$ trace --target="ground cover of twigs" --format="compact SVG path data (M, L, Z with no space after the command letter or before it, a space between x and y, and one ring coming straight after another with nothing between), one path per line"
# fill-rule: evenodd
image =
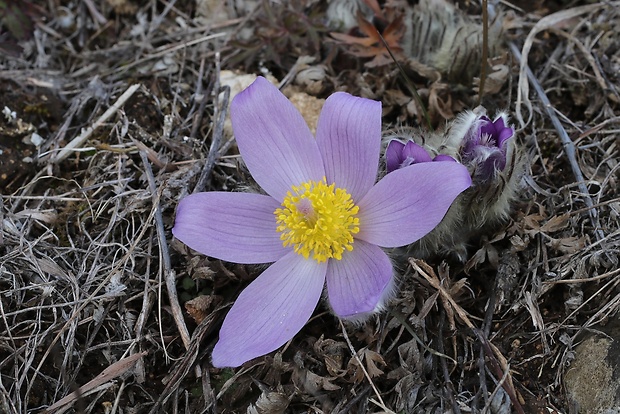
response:
M569 412L570 405L562 381L581 336L617 319L620 305L620 77L619 2L491 2L484 20L489 33L488 53L481 54L483 10L477 2L462 1L455 7L435 1L278 1L105 0L62 1L0 1L0 283L0 412L13 413L477 413L528 413ZM243 73L270 75L287 96L320 108L322 99L337 91L382 101L385 130L408 126L441 129L461 111L483 105L490 114L506 109L516 130L517 144L525 160L510 218L469 240L463 262L453 255L431 254L423 259L395 254L400 291L387 310L360 327L341 323L321 304L303 330L282 349L233 369L215 369L209 362L220 324L237 295L264 267L232 264L202 256L171 237L178 200L195 191L236 191L255 186L238 153L227 116L228 101L245 85ZM431 23L449 27L440 38L429 36Z

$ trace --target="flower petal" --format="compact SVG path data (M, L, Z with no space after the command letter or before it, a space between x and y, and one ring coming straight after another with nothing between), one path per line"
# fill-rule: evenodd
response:
M403 158L402 154L405 147L405 144L400 141L396 139L392 139L388 144L385 151L386 171L389 173L399 168L400 168Z
M404 144L397 140L393 140L389 142L385 152L386 164L386 171L389 173L397 169L405 167L416 163L429 162L434 161L423 147L411 140Z
M387 175L372 188L358 204L359 208L360 231L355 237L383 247L397 247L412 243L430 232L442 219L456 197L471 185L471 178L466 168L461 163L445 162L415 164L395 171Z
M276 350L299 332L311 316L320 298L324 285L327 262L319 264L313 260L307 260L294 252L290 252L267 269L242 292L227 315L219 334L219 340L213 351L213 365L217 367L237 367L249 360Z
M337 187L346 189L356 202L374 185L377 176L381 137L381 102L355 97L343 92L336 92L326 100L319 118L317 128L317 143L323 159L328 183L336 183Z
M447 161L452 162L456 162L456 160L452 157L448 155L443 154L439 154L432 160L435 162L443 162Z
M360 240L354 240L353 250L344 254L342 260L329 260L326 278L329 302L335 314L342 318L357 319L381 308L386 298L393 290L393 268L389 258L383 250L377 246Z
M232 262L249 264L273 262L284 256L290 249L284 248L276 229L276 220L274 212L280 205L273 198L264 195L247 193L209 192L193 194L181 200L178 206L173 235L191 248L205 255Z
M425 149L421 146L413 141L409 141L405 146L403 152L404 160L411 159L411 161L408 165L415 163L430 162L432 161L431 157Z
M309 180L320 181L325 174L320 154L316 142L302 116L292 104L277 88L264 78L258 77L255 82L233 99L230 110L233 129L241 155L254 179L266 192L280 202L293 185L298 185Z

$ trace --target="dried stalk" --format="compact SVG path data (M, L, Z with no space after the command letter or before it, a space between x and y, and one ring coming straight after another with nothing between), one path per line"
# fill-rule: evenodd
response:
M185 323L182 311L179 302L176 289L176 282L175 273L172 269L164 228L161 210L159 203L159 193L156 186L154 175L146 154L144 151L140 151L140 155L145 168L146 175L148 180L155 210L155 219L160 251L160 257L162 261L165 278L165 282L171 307L171 311L181 338L186 350L190 349L190 335Z
M576 157L576 149L574 144L568 135L555 113L552 105L542 87L528 66L523 66L524 62L521 60L522 56L515 44L511 42L510 47L516 59L521 62L522 69L524 67L527 77L534 87L543 105L542 106L545 110L556 130L561 140L566 155L568 159L579 189L583 197L586 205L593 225L595 229L595 233L597 240L601 240L605 238L600 223L597 210L591 197Z
M111 116L115 114L136 91L141 85L139 84L134 84L127 89L117 100L95 123L84 130L75 138L64 147L60 151L56 156L52 159L54 163L58 163L62 161L72 153L74 149L81 147L85 143L95 130L105 123Z

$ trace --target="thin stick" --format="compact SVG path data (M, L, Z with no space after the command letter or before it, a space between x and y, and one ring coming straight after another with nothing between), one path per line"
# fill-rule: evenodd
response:
M403 316L393 311L389 313L396 318L402 326L403 326L419 345L423 347L426 351L440 358L449 360L456 365L459 363L456 360L447 355L443 353L433 349L426 345L419 337Z
M90 391L122 375L132 368L139 359L147 355L147 352L141 352L122 359L112 364L103 370L100 374L90 381L82 386L77 390L61 399L45 410L44 413L58 413L61 409L63 412L67 409L64 406L72 403L82 395L86 394Z
M4 246L4 232L2 227L4 226L4 207L3 196L4 195L0 194L0 246ZM10 333L10 330L6 331Z
M131 254L142 240L146 232L150 228L147 226L143 226L139 234L133 239L131 244L117 265L115 265L105 278L71 315L66 321L62 328L60 328L42 356L37 366L34 370L35 373L40 373L42 367L46 362L49 355L55 349L54 346L72 323L82 315L82 310L89 304L93 303L98 294L107 284L111 279L113 275L119 273L127 261L128 261ZM27 388L25 395L29 395L34 384L34 382L30 382ZM153 207L146 221L150 221L154 216L155 212L155 207Z
M204 190L209 179L219 153L219 148L222 136L230 95L230 88L227 86L223 87L224 97L221 103L221 107L217 106L220 92L220 62L219 51L216 55L216 62L215 85L213 91L215 98L214 112L213 117L214 127L211 144L209 150L206 161L201 174L193 192L196 193Z
M510 366L508 365L504 371L504 373L502 377L499 382L498 382L496 387L489 398L482 411L482 413L485 413L492 412L490 408L493 401L498 392L502 389L504 384L507 380L509 378L510 372Z
M373 400L372 401L387 412L393 412L387 408L379 392L373 382L371 378L354 348L349 338L343 323L340 319L339 321L343 335L353 356L356 360L360 368L363 372L378 399L378 403Z
M597 240L601 240L605 238L598 217L598 211L595 207L576 158L576 149L574 144L568 135L555 113L552 105L542 87L530 69L527 65L523 66L523 62L521 62L523 68L524 67L528 78L539 96L545 110L556 130L561 140L566 155L568 159L574 176L579 189L583 196L593 225L595 229L595 233ZM521 61L521 53L514 43L510 42L510 47L517 61Z
M177 294L175 273L172 269L168 247L165 235L161 207L159 203L159 196L152 169L145 152L140 150L140 155L144 166L146 175L149 183L149 187L152 194L153 203L156 210L154 215L159 243L160 256L163 263L166 287L173 317L186 350L190 349L190 337L189 332L185 324Z
M205 69L205 58L202 58L200 65L196 85L196 89L194 94L195 98L192 107L188 116L192 118L192 128L190 133L190 137L192 140L196 138L202 122L203 116L207 101L207 94L203 90L203 81ZM196 105L198 102L198 108L196 111Z
M396 65L408 88L413 95L416 102L422 110L423 116L427 124L428 129L432 131L433 129L430 117L415 86L411 81L400 64L395 57L391 49L388 44L379 31L375 28L377 34L392 59Z
M441 296L445 298L459 317L475 334L489 357L489 361L491 368L495 370L498 377L502 377L507 368L505 359L501 353L483 334L471 321L464 309L459 305L456 302L450 294L441 283L430 267L423 262L410 258L409 262L416 271L434 288L439 291ZM514 407L518 414L525 414L520 404L515 390L512 383L512 378L509 374L509 378L504 387L512 402ZM502 364L506 369L502 371ZM500 364L500 360L505 363Z
M59 163L70 155L74 149L82 146L97 128L103 124L122 107L125 103L136 91L141 85L139 84L135 84L130 86L104 114L91 126L82 131L79 136L75 138L64 147L53 159L53 163Z
M479 90L478 95L478 105L481 105L487 73L488 47L488 18L489 20L488 11L488 7L487 0L482 0L482 26L483 30L482 49L481 61L480 76Z
M454 395L455 389L453 382L451 381L446 360L445 358L440 358L440 363L444 381L442 385L444 397L447 393L448 400L452 406L452 412L455 414L462 414L457 403ZM444 352L444 340L443 336L444 326L446 318L446 310L442 309L440 313L441 314L440 319L438 333L438 342L437 347L440 352Z

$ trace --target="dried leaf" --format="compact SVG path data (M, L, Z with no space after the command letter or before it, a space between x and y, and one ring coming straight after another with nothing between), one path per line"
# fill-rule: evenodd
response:
M388 25L380 36L376 27L371 23L358 14L358 21L359 29L365 37L358 37L335 32L331 33L332 38L339 43L349 46L347 52L358 57L374 57L371 61L364 63L368 67L375 67L385 65L391 63L392 59L381 38L381 36L397 59L402 58L402 49L400 45L400 40L404 31L404 27L402 23L402 17L396 18Z
M572 254L576 253L582 249L587 245L587 237L585 236L580 237L574 236L569 237L556 239L552 238L546 244L546 245L562 253L567 254Z
M200 324L211 312L215 308L222 302L222 298L218 296L208 295L202 295L190 300L185 303L185 308L188 313L197 324Z
M116 13L121 14L133 14L137 12L138 6L132 2L127 0L107 0L108 4L113 7Z
M377 364L385 366L387 365L381 355L374 351L370 350L367 348L363 348L357 352L358 358L353 357L349 362L349 369L353 368L354 370L353 377L354 375L354 382L359 383L363 381L365 377L365 375L359 364L358 360L365 364L368 375L373 378L383 375L384 373L377 365Z
M377 364L385 366L387 365L382 356L376 352L366 349L365 352L365 357L367 372L371 378L377 377L385 373L380 369L378 368Z
M282 393L276 392L263 392L254 405L250 405L247 409L247 414L283 414L287 409L290 402L289 398Z
M326 390L327 391L332 391L340 389L340 387L332 383L330 378L320 376L310 371L306 371L306 383L313 384L310 388Z
M423 384L418 375L414 374L409 374L401 379L395 386L395 391L398 397L396 404L396 409L400 412L415 412L417 405L418 396Z
M81 396L87 395L90 391L107 382L119 377L131 369L137 362L141 358L148 354L146 352L141 352L122 359L111 365L105 369L96 377L75 391L55 403L42 413L47 414L64 412L68 407L69 405L73 403Z
M492 95L499 93L502 89L508 78L510 74L510 70L509 66L504 64L496 65L490 67L491 73L487 75L484 86L484 90L483 92L485 96ZM479 86L479 78L474 78L474 84L476 91Z
M567 226L570 215L568 212L559 216L554 216L547 221L542 227L538 230L543 233L552 233L563 229Z
M343 349L347 348L347 344L330 339L324 340L323 334L314 344L313 348L318 357L322 357L324 359L328 373L335 377L343 376L347 372L342 368L343 360Z

